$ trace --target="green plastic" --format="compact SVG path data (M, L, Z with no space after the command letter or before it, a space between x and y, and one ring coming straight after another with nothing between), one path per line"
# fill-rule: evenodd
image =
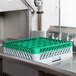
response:
M43 53L56 50L60 49L69 48L67 47L72 47L73 45L71 41L60 40L47 38L37 37L32 37L34 38L29 38L21 39L17 40L5 41L3 44L4 47L16 50L23 51L28 53L37 54Z

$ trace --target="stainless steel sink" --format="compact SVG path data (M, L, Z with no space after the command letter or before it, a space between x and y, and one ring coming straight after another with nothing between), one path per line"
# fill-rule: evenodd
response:
M72 41L73 43L73 49L76 53L76 28L75 27L71 27L61 26L61 39L63 40ZM58 39L59 37L59 26L50 26L50 27L47 32L47 37L49 38Z

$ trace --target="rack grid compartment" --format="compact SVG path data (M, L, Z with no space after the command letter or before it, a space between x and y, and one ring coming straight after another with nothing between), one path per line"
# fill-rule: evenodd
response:
M16 56L27 59L36 61L45 63L52 62L54 58L55 61L55 57L57 60L58 57L62 59L67 58L64 56L71 57L72 55L72 46L73 46L72 42L63 40L59 40L47 38L38 37L34 37L32 38L28 38L16 40L6 41L3 43L4 49L4 53L11 55Z

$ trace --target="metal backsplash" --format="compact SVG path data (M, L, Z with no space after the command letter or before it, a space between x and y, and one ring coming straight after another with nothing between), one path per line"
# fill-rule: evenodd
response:
M76 28L74 27L67 27L61 26L61 39L63 40L72 41L73 43L73 49L75 53L76 51ZM50 26L50 27L47 32L47 37L55 39L58 39L59 37L59 27L57 26Z
M1 12L0 15L0 40L4 40L13 39L25 38L30 36L30 28L29 30L30 26L28 25L30 25L29 21L30 23L29 19L30 21L29 16L29 11L27 10L21 10L23 11L19 10L21 11L15 11L5 12Z

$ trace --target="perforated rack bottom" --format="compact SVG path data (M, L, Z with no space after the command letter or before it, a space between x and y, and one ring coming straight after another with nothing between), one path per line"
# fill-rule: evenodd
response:
M11 49L4 47L4 53L15 56L22 58L31 60L44 63L54 62L58 60L62 60L67 58L72 57L72 47L70 47L66 48L53 51L50 51L45 53L37 54L33 54L21 51L17 50Z

